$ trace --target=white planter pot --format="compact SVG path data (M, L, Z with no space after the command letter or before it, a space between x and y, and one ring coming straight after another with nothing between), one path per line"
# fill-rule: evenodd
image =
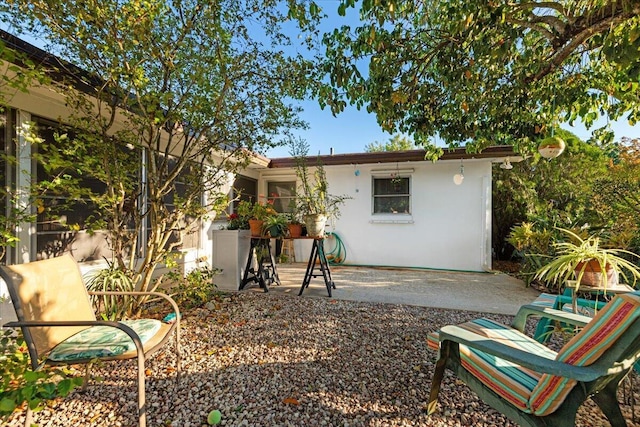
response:
M213 230L213 246L212 263L214 268L222 269L221 273L215 275L213 280L219 290L230 290L237 291L244 272L250 248L250 230Z
M307 230L307 235L311 237L323 237L325 232L325 226L327 221L327 217L325 215L318 214L314 215L305 215L304 219Z

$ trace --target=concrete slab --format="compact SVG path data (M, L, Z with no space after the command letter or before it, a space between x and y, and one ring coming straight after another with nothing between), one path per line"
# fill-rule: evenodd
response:
M427 270L332 266L331 273L336 286L332 291L332 299L415 305L429 307L511 315L515 314L520 306L532 302L540 293L526 286L523 281L502 273L471 273ZM278 272L283 285L270 287L270 292L290 294L297 298L305 272L306 264L278 264ZM304 290L303 297L329 298L321 276L312 279L308 288ZM243 291L263 292L256 286L252 286ZM318 267L315 272L320 273Z

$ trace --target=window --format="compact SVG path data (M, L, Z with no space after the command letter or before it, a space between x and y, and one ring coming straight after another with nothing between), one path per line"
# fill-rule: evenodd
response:
M36 202L37 215L36 232L36 243L37 259L43 259L58 256L66 252L71 252L77 261L86 261L112 257L104 233L85 233L88 224L99 218L99 212L88 196L79 197L66 194L61 190L54 194L50 193L40 197ZM37 162L36 169L36 177L38 182L49 180L58 173L67 174L79 180L79 185L93 193L100 194L105 192L106 185L96 178L78 175L71 169L48 171L41 162ZM34 116L33 121L37 124L38 136L42 138L45 143L34 146L31 150L46 159L48 150L55 150L59 146L54 137L54 133L60 129L59 125L52 121Z
M240 201L247 201L253 204L257 199L257 180L241 175L237 175L236 179L235 179L231 190L229 194L229 199L234 200L229 206L228 213L237 213L237 206Z
M296 181L283 181L281 182L267 182L268 199L273 201L274 209L279 213L286 213L294 211L294 207L296 192Z
M410 197L410 177L381 178L373 177L373 214L411 214Z

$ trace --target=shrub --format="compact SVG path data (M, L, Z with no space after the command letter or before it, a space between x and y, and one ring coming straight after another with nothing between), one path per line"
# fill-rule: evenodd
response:
M119 268L114 264L109 264L108 268L89 273L87 281L87 289L90 291L105 291L128 292L136 290L132 279L128 276L126 272ZM119 320L131 315L134 309L136 302L136 298L131 296L97 295L92 295L91 297L94 307L104 320Z
M191 309L202 306L216 296L217 288L213 280L214 275L221 271L218 269L212 269L208 266L204 266L192 270L183 276L181 272L174 270L167 275L170 280L175 284L170 290L170 294L181 308Z
M6 420L14 411L25 403L33 410L38 410L44 402L68 395L74 389L82 384L82 378L78 377L74 378L70 377L70 371L60 368L44 367L36 372L32 370L26 345L20 335L11 330L4 330L0 336L0 370L2 374L0 385L0 420Z

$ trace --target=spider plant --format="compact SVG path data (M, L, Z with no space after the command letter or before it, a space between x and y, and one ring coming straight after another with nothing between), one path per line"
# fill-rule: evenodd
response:
M553 244L556 255L551 261L539 268L536 272L535 278L561 285L566 283L566 281L575 278L578 286L582 283L584 284L583 277L596 273L600 273L600 283L596 284L606 289L609 280L614 279L620 275L624 278L624 281L634 287L638 278L640 278L640 271L637 265L622 256L640 258L637 254L623 249L604 248L598 236L592 235L584 239L570 230L559 228L557 229L569 236L570 241L557 242Z

